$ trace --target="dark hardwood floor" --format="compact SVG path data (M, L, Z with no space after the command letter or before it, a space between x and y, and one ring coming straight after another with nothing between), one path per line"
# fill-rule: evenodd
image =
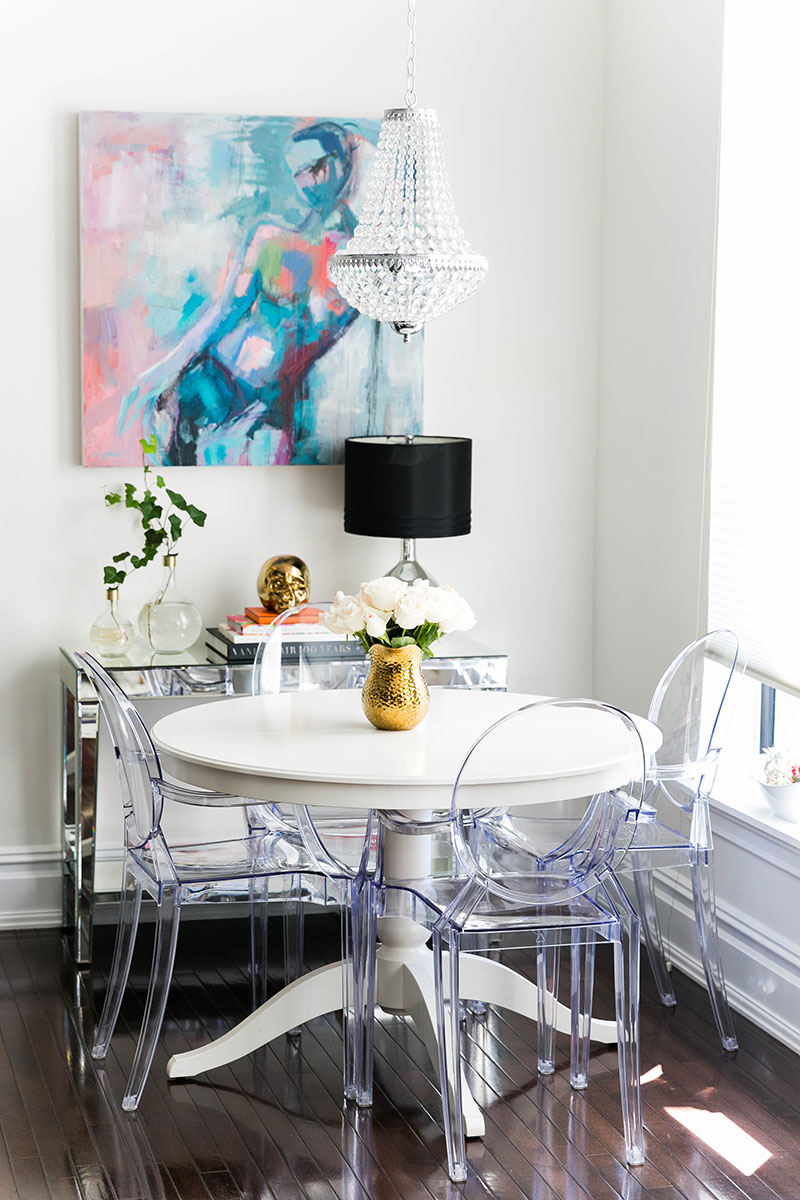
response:
M457 1200L519 1200L523 1197L571 1200L800 1200L800 1059L743 1019L737 1021L742 1046L735 1060L723 1061L703 990L676 974L677 1012L662 1011L644 967L641 1040L647 1163L637 1170L625 1166L614 1049L593 1053L589 1090L575 1094L568 1086L566 1039L561 1040L556 1076L538 1081L535 1070L535 1026L500 1009L468 1021L468 1078L486 1117L486 1137L469 1145L470 1177L460 1188L448 1181L437 1084L421 1043L402 1019L382 1018L376 1030L376 1097L370 1113L342 1106L340 1023L334 1016L307 1024L297 1044L283 1038L251 1057L194 1081L167 1083L165 1068L168 1056L217 1036L245 1014L248 1006L247 935L243 921L187 922L181 932L176 973L161 1041L138 1114L123 1114L119 1105L141 1015L151 932L143 927L129 994L105 1065L92 1062L86 1047L102 996L112 943L111 930L100 930L93 971L78 974L69 966L56 930L0 933L0 1200ZM332 917L308 920L307 965L338 958L338 933ZM597 986L596 1015L613 1011L609 965L603 955ZM531 957L517 951L508 961L530 972Z

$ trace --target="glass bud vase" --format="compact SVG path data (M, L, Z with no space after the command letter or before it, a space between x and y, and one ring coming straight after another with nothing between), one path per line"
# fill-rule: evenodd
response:
M102 658L113 658L125 656L136 637L133 624L118 613L118 587L107 587L106 595L107 599L106 607L93 623L90 629L89 639L92 650Z
M142 609L139 616L139 629L155 651L166 653L176 653L189 647L198 639L202 631L202 617L196 606L178 591L175 578L177 554L167 554L163 556L164 572L161 586L156 594Z

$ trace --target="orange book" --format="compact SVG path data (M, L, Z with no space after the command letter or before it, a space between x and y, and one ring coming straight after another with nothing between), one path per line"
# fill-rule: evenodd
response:
M253 624L268 625L274 622L280 614L267 611L263 606L245 607L245 615ZM319 622L320 610L310 607L286 618L284 623L296 623L313 624ZM228 617L229 622L241 619Z

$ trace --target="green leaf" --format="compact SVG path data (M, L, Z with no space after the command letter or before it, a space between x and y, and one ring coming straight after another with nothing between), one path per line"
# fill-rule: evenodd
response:
M202 527L206 521L207 514L195 506L187 502L185 498L180 494L168 488L166 488L167 494L173 505L180 511L185 512L191 521L196 525Z
M141 506L140 502L135 499L135 485L128 483L124 485L125 491L125 507L140 510Z
M117 563L125 560L130 557L130 552L126 551L112 557L112 562Z
M405 636L393 637L389 643L392 648L399 648L410 645L416 644L416 638L407 635Z
M162 489L166 487L164 479L161 475L156 475L156 486Z
M126 573L111 566L105 566L104 569L103 581L106 586L111 586L121 584L126 579Z
M180 518L174 513L169 516L168 521L171 533L172 541L176 542L180 539L182 531L182 524Z
M181 511L187 512L189 506L183 496L176 492L168 488L166 489L167 495L174 506Z
M145 454L155 454L157 449L157 444L155 434L149 439L140 439L140 445Z
M122 502L122 496L116 492L106 493L104 498L107 505L111 506Z
M200 527L204 526L206 520L207 514L192 504L188 504L186 510L191 520L195 525Z
M159 503L157 497L151 492L147 490L139 507L141 514L143 524L148 524L157 519L162 515L163 509Z

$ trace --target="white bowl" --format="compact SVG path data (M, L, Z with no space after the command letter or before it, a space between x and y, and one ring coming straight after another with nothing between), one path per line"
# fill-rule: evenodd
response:
M759 781L760 786L771 808L776 815L784 820L796 823L800 822L800 783L781 785L768 784Z

